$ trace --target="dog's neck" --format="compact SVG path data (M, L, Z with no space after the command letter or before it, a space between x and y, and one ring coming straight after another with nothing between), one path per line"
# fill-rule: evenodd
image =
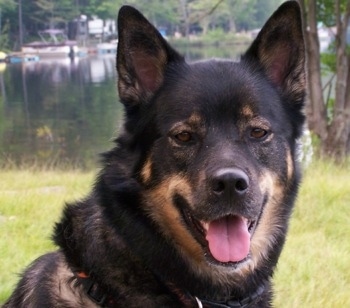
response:
M265 285L260 285L256 291L241 299L233 298L226 301L217 301L206 299L202 299L183 291L178 289L171 286L169 288L170 292L174 294L183 305L185 307L212 308L240 308L249 307L249 305L257 301L261 297L265 290ZM107 307L115 307L117 304L117 298L113 295L106 291L97 283L90 278L85 272L79 272L74 274L82 286L85 293L89 298L93 302L100 306Z
M247 307L251 304L255 302L264 292L265 290L265 286L261 285L255 292L242 299L238 300L239 299L231 299L227 301L214 301L210 300L198 299L196 296L195 299L197 300L198 306L200 308L204 307L217 308L242 308Z
M255 302L262 296L265 291L265 285L261 284L256 290L256 291L243 298L239 299L235 298L232 298L228 300L222 300L222 301L207 299L203 299L193 295L187 292L185 293L175 289L171 288L171 291L177 295L181 302L183 302L185 307L211 308L241 308L248 307Z

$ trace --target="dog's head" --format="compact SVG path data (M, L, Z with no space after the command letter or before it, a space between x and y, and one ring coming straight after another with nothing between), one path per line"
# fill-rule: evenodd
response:
M288 220L299 179L295 159L296 139L300 136L304 119L302 111L305 88L304 59L304 49L299 8L297 2L291 1L281 6L268 21L240 61L212 60L188 64L138 11L125 5L120 11L118 23L119 37L117 61L119 96L126 109L125 129L119 142L128 148L127 153L134 161L129 165L130 175L139 185L142 206L141 210L162 239L163 247L172 247L171 252L154 252L149 258L162 274L175 277L173 262L180 262L191 275L221 285L229 281L238 285L248 281L253 273L269 277L276 263L284 240Z

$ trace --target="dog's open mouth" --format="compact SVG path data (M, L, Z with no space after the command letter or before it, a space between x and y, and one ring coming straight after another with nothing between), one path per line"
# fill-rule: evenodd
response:
M230 215L224 216L218 219L207 222L200 221L196 219L187 211L183 211L184 219L201 245L208 251L210 259L215 262L222 263L226 265L231 264L236 264L244 261L249 257L251 237L256 225L256 221L248 219L238 215Z

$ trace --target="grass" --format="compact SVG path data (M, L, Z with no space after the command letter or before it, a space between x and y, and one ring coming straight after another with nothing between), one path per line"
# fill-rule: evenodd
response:
M350 307L349 287L350 283L350 269L349 265L350 249L349 235L350 231L350 217L349 213L350 199L350 164L339 167L335 167L332 163L318 162L310 166L306 171L298 200L291 223L289 235L279 263L274 282L275 282L276 298L275 303L276 307Z
M350 284L350 269L349 265L350 247L350 217L349 213L350 197L350 164L338 168L331 163L317 162L309 166L305 173L303 183L291 223L290 230L274 279L275 289L275 307L293 308L300 307L350 307L350 298L348 289ZM50 237L53 225L59 218L64 201L72 201L82 196L88 191L93 179L93 174L79 171L41 171L33 172L17 170L0 171L0 231L1 235L0 248L1 253L0 274L0 306L9 295L17 279L17 274L33 259L45 252L54 249Z
M88 190L92 182L92 173L86 173L78 171L63 172L47 171L40 171L34 172L19 170L0 171L0 232L1 236L0 247L1 262L0 263L0 306L9 295L11 290L18 279L18 275L30 262L43 253L54 249L50 239L51 234L54 223L59 219L61 211L65 201L72 201L83 196Z

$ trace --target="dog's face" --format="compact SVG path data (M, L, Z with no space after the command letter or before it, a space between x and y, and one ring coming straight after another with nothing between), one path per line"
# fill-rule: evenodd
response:
M173 50L148 21L133 8L123 7L119 14L118 83L120 98L126 108L125 138L129 140L131 155L136 156L131 172L141 188L142 210L152 222L157 232L190 269L193 274L218 284L228 281L239 284L253 272L263 271L266 262L275 266L283 243L288 219L299 180L295 158L295 141L299 136L302 128L303 116L301 111L305 88L304 63L304 51L299 8L295 2L289 2L281 7L269 20L240 62L213 60L187 64L179 54Z

